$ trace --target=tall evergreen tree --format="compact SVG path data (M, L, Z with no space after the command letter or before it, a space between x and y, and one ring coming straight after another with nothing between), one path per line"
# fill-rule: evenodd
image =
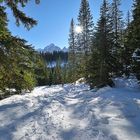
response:
M54 78L53 81L54 79L54 84L61 84L62 82L62 72L61 63L61 59L59 58L60 59L56 62L56 66L54 68L54 76L53 74Z
M7 19L7 14L5 11L6 7L5 4L9 7L10 7L18 23L20 22L24 24L27 29L31 28L32 26L36 24L36 21L31 18L28 17L22 12L18 9L19 4L21 4L24 8L25 4L29 1L19 0L21 1L16 1L10 0L12 1L7 0L3 0L4 4L4 6L0 6L0 90L4 93L8 93L8 95L5 94L4 96L8 96L11 88L15 89L17 93L19 93L23 90L30 90L34 87L36 82L34 70L36 65L37 65L35 60L34 62L35 55L36 57L35 52L29 44L28 46L25 40L12 36L7 27L8 20Z
M112 81L111 81L110 77L115 65L114 62L115 62L113 57L111 53L112 49L112 25L110 21L109 5L107 1L105 0L104 0L102 5L101 8L100 18L98 22L94 40L93 43L92 54L87 65L88 70L88 74L86 78L88 82L89 84L90 82L91 87L95 87L96 86L98 87L108 85L113 85Z
M134 2L133 9L133 15L132 28L132 32L133 36L131 40L131 45L133 45L134 49L140 48L140 23L139 25L140 21L140 17L139 19L140 11L140 1L139 0L135 0Z
M113 39L112 46L113 46L112 49L112 53L118 62L118 70L117 68L115 73L117 74L117 75L121 73L122 69L122 66L121 53L123 46L124 48L123 44L124 46L123 38L124 24L122 16L123 15L121 9L120 11L121 0L113 0L110 11L111 16L111 20L113 27L112 25L113 37L112 35Z
M128 77L132 71L131 67L132 69L132 54L130 46L129 48L128 38L131 31L131 16L129 10L127 13L126 22L125 23L126 27L124 35L124 47L123 47L121 56L123 63L123 73L126 74L124 75Z
M78 34L77 35L77 55L76 59L77 57L76 63L77 61L77 73L78 73L82 74L78 76L85 77L86 75L86 70L87 72L86 64L89 58L89 56L91 52L91 48L93 33L93 18L90 10L89 1L87 0L81 0L81 2L78 18L78 25L81 29L82 31Z
M75 28L74 21L72 18L70 26L69 41L69 47L68 60L69 72L69 76L70 82L72 82L76 80L76 39Z
M11 36L6 39L1 39L0 41L1 45L0 47L3 52L3 55L4 61L1 61L0 74L0 90L4 92L6 92L6 88L11 89L9 88L14 88L18 94L19 93L20 93L22 89L29 90L30 90L34 87L35 83L34 66L35 64L33 60L34 52L33 54L34 50L28 45L24 45L27 43L26 42L25 40L14 37ZM7 92L9 92L8 90Z
M61 71L62 83L61 81L62 85L62 86L67 83L72 81L69 80L70 76L68 74L69 69L68 71L68 65L67 64L63 64L65 65L61 68L62 70Z
M131 55L130 57L132 58L134 51L135 51L140 49L140 23L139 25L140 21L140 17L139 19L140 11L140 2L139 0L135 0L134 2L133 9L133 19L130 26L130 31L127 38L127 44L130 49L130 53ZM132 61L133 63L133 68L132 66L133 71L136 75L139 80L140 80L140 62L136 60ZM140 56L138 53L137 54Z
M114 50L116 54L117 52L121 46L122 45L121 40L121 35L123 28L122 29L123 24L122 15L123 15L121 10L120 12L120 8L121 0L113 0L111 8L111 10L112 16L111 14L113 27L114 39Z
M79 21L78 25L82 28L82 34L81 32L79 37L78 38L79 48L82 52L83 50L85 54L88 54L90 52L91 48L90 49L92 40L93 32L93 18L91 14L90 8L88 0L82 0L81 3L81 4L78 17L78 23Z

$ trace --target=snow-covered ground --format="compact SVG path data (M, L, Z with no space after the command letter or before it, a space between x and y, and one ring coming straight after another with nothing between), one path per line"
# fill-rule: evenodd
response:
M72 84L68 84L63 87L60 85L48 87L39 87L35 88L33 92L29 94L21 95L15 95L9 98L0 101L0 140L140 140L140 89L134 87L122 86L118 84L118 87L114 88L106 87L101 89L96 92L90 91L88 86L84 84L77 84L76 85ZM124 81L121 83L124 84ZM115 81L118 82L118 80Z

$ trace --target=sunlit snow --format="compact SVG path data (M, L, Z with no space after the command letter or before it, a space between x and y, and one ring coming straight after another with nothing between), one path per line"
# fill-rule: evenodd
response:
M118 86L115 88L106 87L101 89L96 92L91 91L87 85L83 83L69 84L63 85L37 87L30 93L23 95L15 95L9 98L0 101L0 140L140 140L140 120L139 122L140 114L140 90L138 86L135 86L135 80L133 84L132 83L134 79L130 80L124 79L116 79L115 82ZM123 82L124 87L120 86Z

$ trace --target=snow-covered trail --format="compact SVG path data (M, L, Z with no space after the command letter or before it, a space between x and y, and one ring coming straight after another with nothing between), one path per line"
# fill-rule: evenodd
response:
M60 85L49 87L38 87L30 94L20 95L16 95L4 100L0 101L0 140L140 140L140 92L136 90L125 89L119 88L111 88L107 87L100 90L96 92L91 92L85 84L80 84L75 86L71 84L68 84L63 87Z

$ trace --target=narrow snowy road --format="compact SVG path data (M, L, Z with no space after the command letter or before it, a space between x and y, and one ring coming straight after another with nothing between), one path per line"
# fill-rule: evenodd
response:
M49 87L40 87L36 88L31 94L21 95L16 95L4 100L0 101L0 140L140 140L140 120L139 122L140 114L140 92L136 90L123 89L119 88L114 88L114 89L107 87L100 90L96 92L91 92L85 84L73 85L69 84L62 87L61 85Z

